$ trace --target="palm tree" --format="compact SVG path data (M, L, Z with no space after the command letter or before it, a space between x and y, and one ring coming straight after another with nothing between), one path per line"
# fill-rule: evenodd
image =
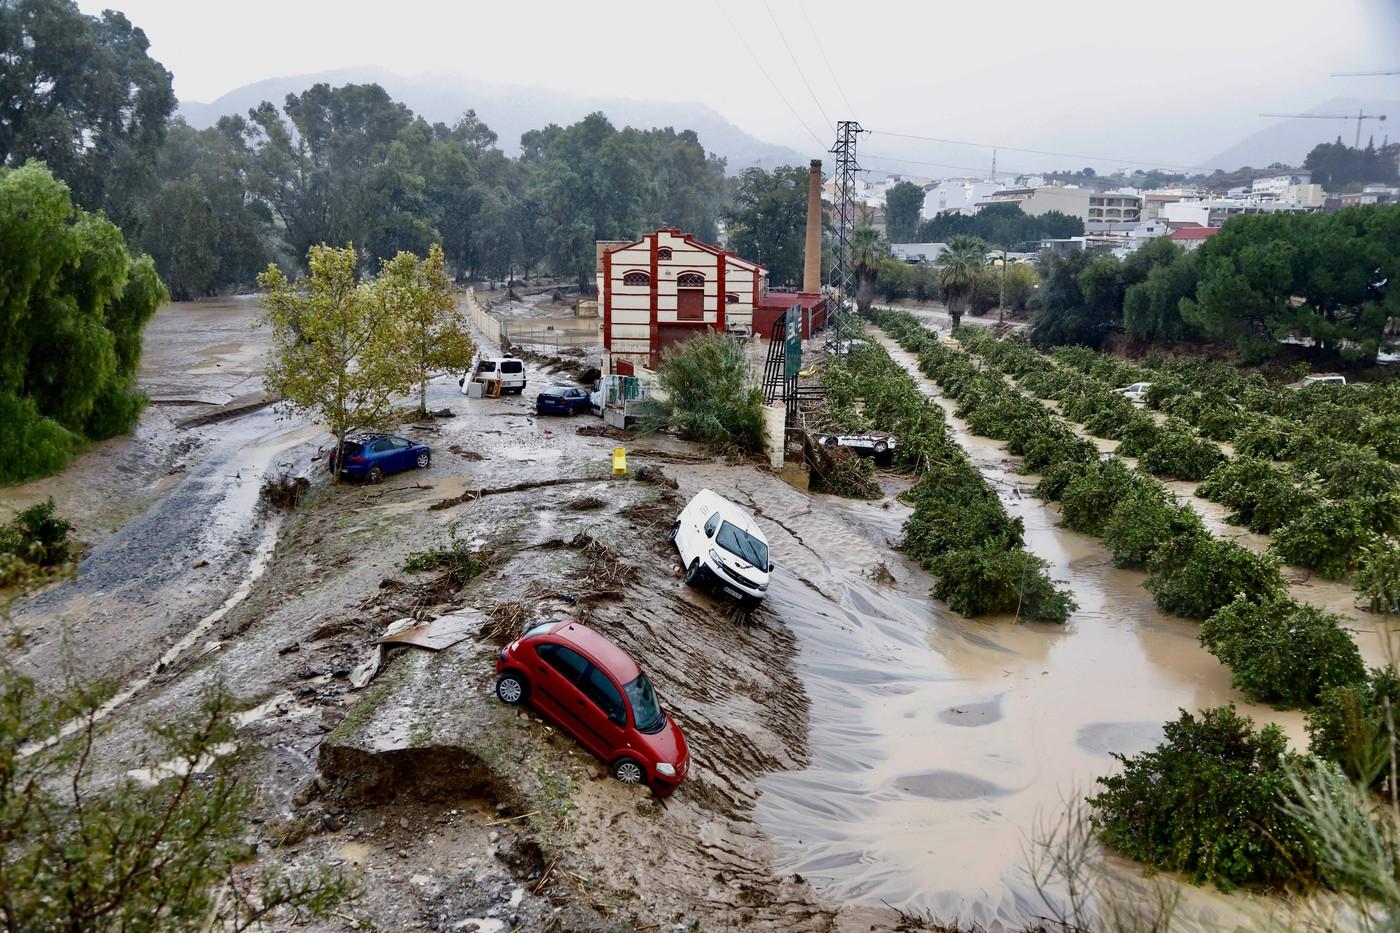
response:
M862 315L866 315L872 302L881 261L888 257L889 249L882 236L871 227L861 227L854 231L851 243L851 263L856 282L855 299L858 311Z
M955 328L960 325L962 315L979 271L985 263L986 243L978 238L964 235L957 235L949 239L946 252L937 261L939 284L944 294L950 317Z

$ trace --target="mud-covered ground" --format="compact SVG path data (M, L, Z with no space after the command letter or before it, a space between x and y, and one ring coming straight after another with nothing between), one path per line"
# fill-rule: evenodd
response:
M883 473L884 497L862 503L810 495L783 483L761 463L726 463L673 438L606 438L596 418L536 418L529 401L539 386L567 378L532 360L525 397L468 401L447 376L430 387L429 407L451 407L457 416L398 429L433 446L434 465L370 486L331 486L316 457L326 435L271 408L243 411L258 393L262 351L251 302L165 307L150 329L142 381L154 399L134 437L98 445L61 477L2 491L0 505L15 506L52 493L91 546L76 578L20 602L14 620L31 633L18 663L41 676L103 676L120 685L103 764L109 777L133 767L144 724L191 711L203 691L222 685L245 707L237 755L260 794L252 828L260 865L332 866L355 877L362 896L324 929L896 929L901 910L1013 929L1045 912L1024 868L1035 824L1116 765L1110 754L1150 748L1175 710L1238 701L1226 670L1197 644L1195 625L1156 613L1138 575L1116 569L1096 541L1064 530L999 445L973 437L953 418L954 435L1025 524L1029 546L1072 584L1081 608L1064 627L963 619L928 597L932 581L894 548L909 510L896 499L910 479ZM665 802L606 778L603 766L548 724L494 700L495 617L517 624L554 617L582 618L619 642L646 670L689 741L694 763L689 779ZM766 604L750 616L684 586L664 532L683 501L708 486L755 512L778 565ZM392 621L473 612L473 636L441 652L393 648L369 686L352 691L349 675ZM1188 889L1182 927L1208 928L1270 913L1274 906ZM313 478L311 498L292 514L264 514L256 503L261 478L283 467ZM403 570L407 555L454 542L473 555L475 576L458 582ZM627 447L629 477L610 476L610 453ZM1299 736L1298 717L1247 706ZM494 488L572 481L489 495Z

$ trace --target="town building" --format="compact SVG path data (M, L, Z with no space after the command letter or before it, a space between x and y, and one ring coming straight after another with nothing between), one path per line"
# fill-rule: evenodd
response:
M1093 193L1089 195L1086 223L1091 225L1100 223L1107 224L1136 224L1141 220L1143 201L1143 196L1134 192L1112 191L1114 192Z
M1006 203L1017 203L1027 215L1036 216L1055 211L1087 221L1089 217L1090 191L1084 188L1064 186L1043 186L1033 188L1029 187L1009 188L997 191L975 203L976 210L993 204Z
M1005 184L997 181L968 178L951 178L942 180L926 192L921 212L923 219L930 219L942 213L953 212L964 215L972 215L976 210L977 203L1006 188Z
M1380 204L1391 204L1400 203L1400 187L1393 187L1382 184L1368 184L1359 192L1352 192L1342 193L1336 196L1340 207Z
M664 349L706 332L751 331L755 308L763 295L767 272L762 266L672 228L662 228L625 244L601 244L597 281L604 349L604 373L629 373L638 367L655 369Z
M1173 230L1169 235L1170 240L1188 251L1193 251L1199 248L1202 243L1219 232L1219 227L1184 226Z
M945 243L937 242L927 243L898 243L890 244L892 258L909 264L932 263L937 261L942 254L948 251L948 247Z

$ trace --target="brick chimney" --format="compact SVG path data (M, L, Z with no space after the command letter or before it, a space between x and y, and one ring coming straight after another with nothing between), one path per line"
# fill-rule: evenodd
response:
M821 289L822 233L822 160L815 159L810 162L809 174L807 214L802 291L806 293L819 293Z

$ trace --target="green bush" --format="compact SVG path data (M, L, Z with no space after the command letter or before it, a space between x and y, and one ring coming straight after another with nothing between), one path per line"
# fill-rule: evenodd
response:
M1157 443L1143 452L1139 458L1139 467L1150 473L1190 481L1203 480L1225 457L1213 443L1192 436L1188 433L1168 428L1163 430Z
M68 563L73 549L68 537L73 527L71 522L57 516L55 501L51 497L44 502L36 504L18 513L9 524L0 528L0 553L7 553L37 567L48 568Z
M684 437L722 451L760 452L763 448L762 389L755 384L742 345L726 335L710 334L690 339L665 353L658 371L658 382L666 392L665 417Z
M1163 543L1148 561L1148 577L1145 584L1161 611L1189 618L1205 619L1240 595L1257 602L1283 594L1284 586L1276 559L1269 555L1257 555L1237 543L1217 538L1203 532L1184 534Z
M1267 534L1296 517L1300 511L1317 502L1316 495L1298 488L1288 473L1257 457L1243 456L1219 465L1196 490L1197 495L1227 506L1232 510L1226 520L1244 526L1257 533Z
M830 460L830 467L824 472L818 468L816 462L809 459L811 467L811 487L813 491L837 495L849 498L869 500L882 498L883 493L879 484L874 480L875 464L871 459L837 448Z
M1133 757L1115 755L1124 765L1123 773L1098 779L1105 789L1089 799L1103 842L1124 855L1165 870L1180 871L1195 882L1213 882L1225 890L1238 885L1280 886L1312 875L1315 861L1310 839L1297 822L1279 806L1289 787L1287 768L1301 759L1289 751L1282 731L1273 724L1255 732L1252 721L1229 706L1202 711L1199 719L1182 710L1180 718L1165 725L1165 742L1157 748Z
M1207 533L1199 515L1190 507L1177 504L1167 491L1158 485L1138 485L1131 489L1114 507L1103 529L1103 542L1111 552L1118 567L1145 568L1157 550L1168 541L1181 538L1193 538Z
M1274 703L1283 707L1308 706L1324 689L1358 683L1366 676L1361 656L1349 632L1343 628L1338 617L1311 606L1299 604L1284 596L1256 602L1240 597L1218 610L1201 624L1200 643L1232 670L1232 684L1254 701Z
M1387 779L1390 764L1391 734L1386 720L1385 705L1388 698L1393 722L1400 722L1400 680L1392 668L1374 668L1364 682L1333 687L1322 691L1316 706L1306 713L1306 723L1310 752L1317 757L1336 763L1351 779L1369 787L1376 787Z
M1363 443L1375 450L1380 457L1392 462L1400 462L1400 411L1373 416L1366 421L1363 431Z
M1212 405L1201 408L1193 422L1199 433L1204 437L1219 441L1231 441L1248 421L1234 406Z
M7 455L0 459L0 484L18 482L55 473L62 469L72 457L81 439L54 420L41 415L32 399L19 397L9 392L0 391L0 448Z
M1354 502L1338 501L1323 501L1313 505L1276 530L1272 536L1270 549L1284 561L1313 570L1325 579L1341 579L1360 560L1363 550L1376 538L1368 525L1362 505Z
M1164 431L1152 416L1144 412L1139 411L1120 428L1116 436L1121 442L1115 452L1121 456L1138 456L1157 445L1164 439Z
M1247 421L1236 434L1232 442L1236 455L1260 458L1266 460L1283 460L1288 458L1295 440L1294 431L1280 422L1256 416Z
M1077 606L1065 591L1056 589L1045 574L1046 562L1020 549L1007 549L994 546L980 546L944 552L930 563L928 569L936 578L933 596L944 601L955 611L968 616L1015 612L1021 618L1044 622L1063 623Z
M1358 596L1365 601L1367 609L1372 612L1389 613L1400 613L1400 547L1393 542L1381 541L1367 546L1361 553L1354 580L1354 588Z
M1068 484L1061 495L1062 523L1070 529L1095 536L1101 536L1114 507L1133 490L1146 485L1145 477L1135 473L1119 458L1109 458L1091 464Z

